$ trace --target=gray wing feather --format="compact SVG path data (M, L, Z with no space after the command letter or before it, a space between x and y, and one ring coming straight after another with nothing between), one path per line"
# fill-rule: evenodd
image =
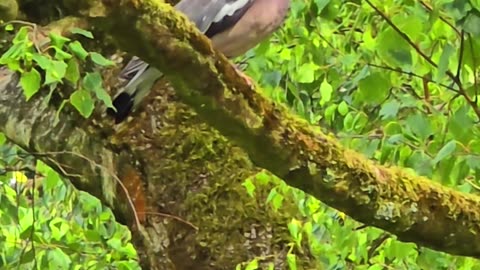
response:
M198 27L201 32L205 32L212 23L215 17L224 5L226 0L183 0L174 7L179 11L183 13ZM126 87L128 89L131 83L137 80L145 71L149 66L149 64L134 56L119 74L119 78L123 80L129 81Z
M202 33L206 32L209 27L212 23L217 15L225 5L228 2L232 1L224 0L183 0L174 7L179 11L186 15L197 27Z
M136 79L139 73L143 73L147 68L148 64L143 61L139 58L135 56L127 63L127 64L122 70L119 75L118 75L120 79L127 81L132 81L130 80Z
M185 14L197 27L203 33L206 31L227 1L230 2L233 0L183 0L174 7L179 11ZM129 93L136 90L131 87L142 75L149 68L149 64L134 56L121 71L119 75L120 79L128 81L127 85L118 92L124 92L125 90Z
M219 24L223 20L232 16L238 9L248 9L255 0L182 0L174 7L179 11L183 13L191 20L202 33L206 32L212 24ZM127 85L118 93L128 93L133 99L133 109L137 106L143 98L147 95L155 81L162 76L161 72L148 64L137 57L133 57L120 73L119 78L128 81ZM232 23L227 21L227 25ZM238 17L233 20L238 20Z

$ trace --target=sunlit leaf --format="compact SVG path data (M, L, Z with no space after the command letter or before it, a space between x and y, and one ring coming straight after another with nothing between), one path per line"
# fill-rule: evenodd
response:
M76 55L76 56L82 60L85 60L89 54L83 47L80 42L76 41L74 41L70 43L69 42L68 46L71 52Z
M100 100L108 107L113 107L112 101L110 96L103 87L103 81L101 76L99 72L94 72L92 73L87 73L83 79L83 87L87 90L92 92L95 93L96 97Z
M433 160L432 159L433 164L435 164L449 156L455 151L457 142L455 140L451 140L443 146L441 150L439 151Z
M88 91L82 89L75 91L70 97L70 101L71 103L83 117L87 118L92 114L94 107L93 99Z
M70 30L72 34L78 34L88 38L92 39L94 38L92 33L89 31L75 27Z
M115 64L110 60L106 59L105 57L98 53L94 52L90 52L90 56L93 62L97 64L97 65L104 66L112 66Z
M21 74L20 83L24 91L24 95L25 95L27 100L28 100L36 93L40 90L41 84L41 76L39 72L34 68L33 69L27 72L25 72Z

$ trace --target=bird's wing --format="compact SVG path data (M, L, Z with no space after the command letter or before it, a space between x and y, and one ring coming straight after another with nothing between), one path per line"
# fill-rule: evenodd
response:
M174 7L179 11L185 14L197 27L200 31L210 37L229 28L235 24L251 6L255 0L183 0ZM130 82L134 81L147 69L149 65L137 57L133 57L119 74L120 79Z
M174 7L179 11L186 15L197 27L200 31L210 37L216 34L224 31L234 25L252 5L257 0L182 0Z
M136 78L137 75L142 73L147 69L148 65L148 64L143 61L139 58L135 56L134 56L121 71L119 75L119 79L127 81L131 81Z
M175 7L178 11L183 13L196 25L198 29L208 37L211 37L226 30L236 24L256 0L181 0ZM117 112L111 111L111 114L115 115L117 123L125 119L131 109L138 105L143 98L147 95L156 79L161 78L161 73L147 63L134 56L119 74L120 79L128 81L127 84L117 96L113 102Z

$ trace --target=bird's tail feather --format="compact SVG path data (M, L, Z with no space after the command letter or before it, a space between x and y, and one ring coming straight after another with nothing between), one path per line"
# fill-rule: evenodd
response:
M138 74L135 75L132 79L120 92L114 99L112 103L115 109L116 110L110 109L112 108L107 109L107 114L108 114L115 118L115 123L119 123L127 118L131 111L135 110L143 100L150 92L155 82L162 77L162 73L158 70L151 66L146 67L142 67Z
M113 101L112 103L115 110L111 108L107 108L107 114L114 118L115 118L115 123L117 124L123 121L127 118L133 107L133 103L134 97L125 92L121 92Z

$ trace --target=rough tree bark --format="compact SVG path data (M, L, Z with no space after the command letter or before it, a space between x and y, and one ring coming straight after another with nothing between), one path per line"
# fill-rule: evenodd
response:
M341 146L332 138L291 115L282 107L271 103L256 92L249 89L225 58L213 50L207 40L167 5L145 0L105 1L100 13L96 13L94 22L113 35L121 48L139 56L164 71L182 100L191 106L212 126L242 147L256 165L268 169L291 185L301 189L358 220L394 233L402 240L415 242L436 249L456 254L480 257L480 201L478 197L460 193L407 173L400 169L380 166ZM144 171L142 178L147 184L147 201L162 209L163 185L156 185L163 179L158 177L168 166L159 167L155 160L165 158L161 151L176 141L177 135L168 140L161 139L164 132L177 130L178 122L156 121L166 112L162 102L169 101L164 92L157 89L152 94L159 98L151 101L144 115L136 121L125 125L124 132L112 131L105 128L108 124L98 116L93 119L100 120L100 125L88 124L94 131L74 143L108 144L110 163L105 167L117 170L122 179L132 179L136 169L125 169L121 165L141 163ZM26 122L10 114L9 125L0 124L10 138L16 133L11 131L13 121ZM32 139L23 138L15 141L23 145L41 147ZM75 3L84 6L101 2L83 0ZM101 164L106 161L92 153L91 159ZM198 179L198 174L196 180L209 190L205 180ZM238 183L225 191L236 190ZM102 140L93 138L101 135L105 136ZM103 179L111 179L108 172ZM191 213L184 213L194 220ZM185 186L176 186L183 191ZM198 131L191 134L203 134Z

